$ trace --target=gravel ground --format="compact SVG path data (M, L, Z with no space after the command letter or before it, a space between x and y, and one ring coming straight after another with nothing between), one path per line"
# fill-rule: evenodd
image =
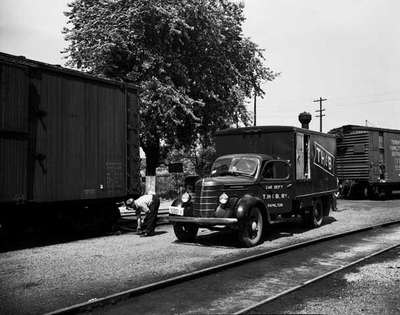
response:
M287 296L284 297L284 302L280 299L273 302L266 307L258 309L260 313L285 314L400 314L400 295L399 291L400 283L400 247L397 248L370 259L366 261L308 286Z
M249 249L239 248L233 234L229 232L217 232L211 233L206 230L200 231L198 241L193 244L185 244L177 242L170 226L159 226L157 230L158 234L150 238L142 238L132 233L83 240L67 243L8 252L0 254L0 314L34 314L46 312L97 298L183 273L259 252L280 247L321 236L336 233L358 227L400 219L400 199L384 201L338 201L338 211L332 213L326 224L317 229L309 230L302 228L299 220L273 227L262 245Z

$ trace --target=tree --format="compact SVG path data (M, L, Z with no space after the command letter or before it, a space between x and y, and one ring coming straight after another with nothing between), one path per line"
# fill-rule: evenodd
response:
M69 6L69 11L65 13L68 19L69 27L64 28L65 39L70 43L64 51L67 55L67 65L98 75L124 81L132 82L140 86L141 146L146 154L147 166L147 175L154 175L159 158L160 146L161 141L174 148L189 147L196 143L206 148L212 144L212 135L216 130L240 123L246 125L252 122L245 105L245 99L254 92L258 95L264 95L260 85L265 80L273 80L276 74L264 65L262 51L249 39L242 35L242 24L244 20L242 4L225 0L75 0Z

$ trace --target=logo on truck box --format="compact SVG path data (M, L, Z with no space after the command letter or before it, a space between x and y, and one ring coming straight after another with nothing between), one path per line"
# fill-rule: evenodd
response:
M334 155L329 152L328 150L318 143L314 141L314 164L322 169L326 172L333 176L334 176L335 159Z

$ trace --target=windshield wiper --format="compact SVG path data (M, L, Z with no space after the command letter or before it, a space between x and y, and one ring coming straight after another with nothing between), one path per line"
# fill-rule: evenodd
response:
M217 173L213 175L213 177L218 176L225 176L229 175L234 176L240 176L251 177L252 179L253 175L241 172L229 171L222 171L224 172Z
M224 171L220 172L218 174L218 172L213 175L213 177L218 176L228 176L226 175L239 176L240 174L241 173L230 171Z
M245 173L237 173L237 175L248 177L252 177L250 178L255 177L253 175Z

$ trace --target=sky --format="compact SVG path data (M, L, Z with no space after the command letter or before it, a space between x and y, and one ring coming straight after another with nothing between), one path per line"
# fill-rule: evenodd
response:
M310 128L319 131L319 119L315 117L320 104L312 101L322 97L328 100L322 103L326 115L323 119L323 132L347 124L353 124L400 129L400 24L397 19L400 8L400 1L396 0L244 0L246 21L243 26L244 35L259 45L264 51L265 65L281 74L272 82L268 82L262 86L266 93L264 98L257 98L257 125L290 125L299 126L298 114L306 110L314 116ZM67 45L61 33L62 28L67 25L63 12L67 10L67 4L71 0L0 0L0 51L53 64L65 65L65 60L61 52ZM249 100L249 109L253 111L253 100Z

